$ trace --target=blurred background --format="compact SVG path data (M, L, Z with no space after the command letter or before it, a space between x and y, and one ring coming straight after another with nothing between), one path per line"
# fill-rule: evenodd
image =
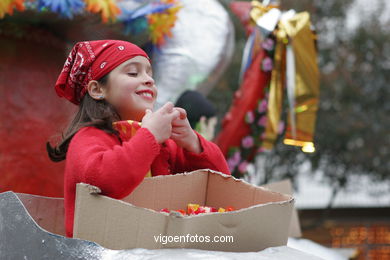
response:
M357 248L360 253L357 259L388 259L390 255L390 214L389 210L390 202L390 123L389 116L390 104L389 100L390 64L390 5L388 1L333 0L325 1L307 0L281 0L282 8L309 12L317 34L318 62L320 73L320 95L314 139L316 149L315 153L303 153L299 148L284 145L280 140L269 154L258 156L257 162L249 172L250 179L259 184L290 177L295 187L296 205L299 210L303 236L331 247ZM227 110L235 90L233 82L237 82L242 52L246 40L243 28L237 18L233 15L236 33L236 50L228 73L221 80L209 96L219 107L218 111L222 114ZM231 1L223 1L227 6Z
M63 197L63 163L53 163L48 159L45 146L47 141L56 143L77 108L55 95L54 84L70 49L76 41L112 38L131 41L143 47L151 55L157 84L160 90L159 104L169 101L177 102L195 113L199 105L190 101L178 102L185 91L193 91L202 96L189 100L201 100L209 109L194 117L193 126L221 145L219 137L227 126L223 123L229 113L239 113L245 76L242 71L250 34L245 22L253 5L250 1L232 8L237 1L220 0L146 1L111 1L111 8L85 12L86 6L76 6L83 1L71 1L75 6L55 6L48 1L9 1L13 6L0 5L0 146L0 192L9 190L47 196ZM293 9L297 12L307 12L310 16L319 74L319 95L312 141L315 149L310 152L303 152L300 146L285 145L283 132L279 133L271 149L261 149L248 155L244 170L232 167L235 176L259 185L290 179L293 185L303 238L334 249L343 256L356 259L390 259L390 117L389 84L390 80L390 3L384 0L363 1L359 0L282 0L257 2L266 5L276 5L283 12ZM202 114L206 117L206 125L199 124ZM267 84L259 98L267 97ZM122 12L115 12L114 2ZM226 158L231 158L231 153L225 152ZM159 6L147 5L158 2ZM218 118L215 122L211 122L212 117ZM212 124L207 131L207 122Z

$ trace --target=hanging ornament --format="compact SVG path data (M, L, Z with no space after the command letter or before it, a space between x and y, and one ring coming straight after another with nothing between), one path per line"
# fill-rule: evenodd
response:
M245 46L240 75L240 89L236 92L232 106L226 115L222 124L222 129L215 141L225 155L230 169L234 176L240 177L245 174L248 162L252 162L256 154L273 148L278 139L284 134L284 144L302 147L303 152L315 152L313 141L314 131L319 94L319 75L317 61L317 53L315 43L315 35L311 28L310 16L307 12L297 13L292 10L283 13L276 5L267 5L258 1L252 1L250 5L242 2L235 2L231 4L233 11L238 14L246 29L249 37ZM284 118L284 112L288 113L287 124ZM256 101L259 105L256 112ZM262 51L265 55L260 58Z

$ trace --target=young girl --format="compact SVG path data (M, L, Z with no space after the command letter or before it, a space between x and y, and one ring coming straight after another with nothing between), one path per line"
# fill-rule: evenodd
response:
M174 174L197 169L206 168L230 174L225 159L217 146L206 140L191 128L184 109L174 107L172 103L167 103L157 111L151 112L156 100L157 92L148 55L139 47L128 42L115 40L102 40L79 42L73 48L54 87L58 95L79 106L79 110L59 145L53 148L47 143L49 157L54 161L66 160L64 183L66 235L73 237L73 224L76 184L82 182L99 187L104 195L119 199L126 197L139 185L150 171L152 176ZM124 133L115 128L115 121L132 120L141 122L141 126L130 139L122 137Z

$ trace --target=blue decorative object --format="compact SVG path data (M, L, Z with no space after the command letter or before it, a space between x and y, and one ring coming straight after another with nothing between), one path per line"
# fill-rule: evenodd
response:
M118 18L118 20L122 21L125 27L124 32L126 34L137 34L142 32L148 28L148 22L146 16L153 13L162 12L169 8L173 6L173 4L167 4L155 2L145 4L135 9L127 9L123 4L121 7L121 14Z
M73 18L74 15L77 14L81 13L84 9L85 8L85 4L83 0L38 0L38 10L44 11L47 10L57 13L62 17L69 18L69 19Z

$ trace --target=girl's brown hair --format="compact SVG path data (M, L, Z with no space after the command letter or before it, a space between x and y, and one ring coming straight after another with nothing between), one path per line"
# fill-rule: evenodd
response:
M113 106L104 100L95 100L87 92L80 103L79 109L62 138L61 142L57 146L53 147L47 141L46 146L49 158L54 162L58 162L66 159L66 155L70 141L73 137L81 128L89 126L95 127L104 131L110 134L113 134L119 137L119 133L113 128L112 123L121 119ZM100 79L97 83L104 85L107 83L109 74Z

